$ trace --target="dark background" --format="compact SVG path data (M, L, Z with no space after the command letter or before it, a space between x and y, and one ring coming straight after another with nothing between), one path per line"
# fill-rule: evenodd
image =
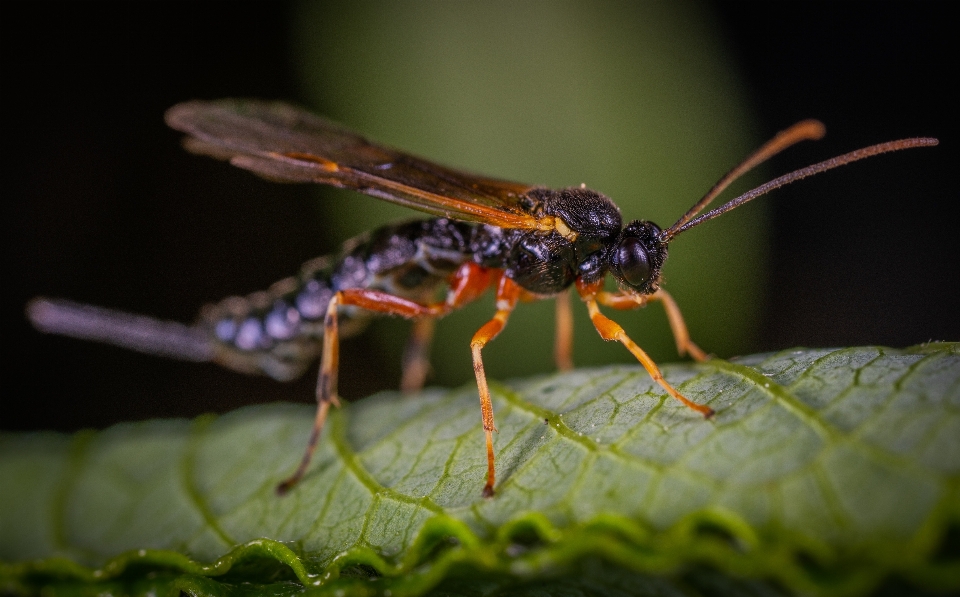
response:
M130 309L188 322L201 304L244 289L260 288L291 272L289 266L335 248L309 204L309 189L281 186L254 197L245 192L246 178L185 154L160 117L166 108L183 99L250 96L298 100L300 88L290 65L288 3L259 4L23 4L2 23L6 158L3 230L5 257L3 392L0 428L72 430L124 420L226 411L251 402L310 399L313 379L286 384L234 374L209 365L183 364L36 333L23 319L23 306L32 295L51 295ZM956 227L956 95L945 90L958 71L955 51L948 42L946 3L709 4L739 64L765 137L796 120L815 116L831 126L827 141L796 148L796 164L809 163L871 143L909 136L938 136L942 146L884 158L783 192L774 201L772 272L761 335L752 351L808 346L875 344L903 347L930 340L960 340L960 263ZM344 344L343 370L347 396L359 396L396 382L373 378L360 355L375 350L358 341Z

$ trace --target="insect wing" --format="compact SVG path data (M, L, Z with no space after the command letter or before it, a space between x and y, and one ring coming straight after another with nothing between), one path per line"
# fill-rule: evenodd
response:
M294 106L280 102L228 99L213 101L194 101L178 104L168 110L165 117L168 125L189 135L184 144L190 151L222 159L269 179L286 182L313 182L351 189L430 214L459 220L486 223L506 228L537 228L537 219L522 208L521 201L531 186L475 176L439 165L371 142L346 128Z

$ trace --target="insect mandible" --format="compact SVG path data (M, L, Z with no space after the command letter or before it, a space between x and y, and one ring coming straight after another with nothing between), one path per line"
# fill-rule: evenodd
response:
M674 224L665 230L650 221L634 220L624 226L618 207L603 194L581 187L556 190L476 176L458 171L370 142L358 134L297 107L279 102L228 99L179 103L165 113L168 125L187 134L186 149L221 159L275 181L320 183L354 190L430 214L430 219L385 226L346 243L340 255L308 261L297 276L282 280L265 291L203 307L198 323L189 326L57 299L35 298L27 308L32 323L42 331L101 341L157 355L216 363L243 372L265 374L282 381L295 378L320 356L316 397L318 405L310 439L295 473L277 486L278 494L290 491L307 471L331 405L338 405L337 388L339 337L349 335L365 317L375 314L398 315L415 321L404 359L402 389L421 388L426 374L433 321L493 290L497 306L493 317L474 334L470 344L480 400L487 461L484 497L493 496L495 483L494 416L481 350L502 331L518 302L557 297L558 330L555 353L559 368L570 368L571 322L567 289L574 286L601 338L622 343L669 395L706 418L714 409L687 399L664 379L657 365L617 324L601 313L600 306L632 310L655 300L663 304L680 354L702 361L708 357L690 338L678 306L659 284L669 242L677 235L783 185L864 158L900 149L937 145L936 138L912 138L869 146L781 176L704 214L699 213L737 177L796 142L822 138L824 125L809 119L784 130L730 171ZM618 292L603 289L607 274L616 280Z

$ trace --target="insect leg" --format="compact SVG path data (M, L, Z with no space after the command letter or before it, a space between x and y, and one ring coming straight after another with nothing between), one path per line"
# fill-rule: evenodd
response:
M340 404L336 395L336 389L339 355L338 321L337 306L340 301L341 293L337 293L328 304L327 312L324 321L323 347L316 392L316 397L318 405L314 423L308 443L300 462L294 474L279 484L276 488L276 492L280 495L285 495L296 485L306 472L314 453L329 410L332 403Z
M697 361L702 362L708 359L708 355L691 340L685 322L678 306L670 294L661 288L657 290L654 294L650 296L650 300L658 300L662 302L674 337L679 355L689 354L691 358Z
M314 453L331 404L339 405L337 394L337 382L339 351L338 324L338 305L354 306L371 311L407 317L436 317L447 311L445 304L427 306L380 291L361 289L348 289L337 292L329 302L324 322L323 348L317 386L317 400L318 406L314 423L308 443L299 465L293 475L279 484L276 489L278 494L284 495L298 483L305 473Z
M413 327L403 356L402 367L401 390L406 393L417 391L421 389L430 370L429 349L433 335L435 320L431 317L416 317L413 322ZM443 303L430 307L442 314L461 307L476 299L486 291L494 280L494 270L482 267L472 262L464 262L449 276L447 295Z
M482 493L483 497L492 497L494 493L495 475L493 441L493 433L496 429L489 389L484 370L481 354L483 347L497 336L505 326L509 316L515 307L521 291L520 287L510 279L501 275L497 290L496 299L497 310L493 317L476 332L471 341L471 349L481 405L481 411L486 444L488 467L487 481Z
M623 344L643 366L652 378L673 397L689 408L698 412L709 419L714 413L713 409L707 406L698 404L686 398L665 381L659 368L655 363L626 333L620 325L606 317L600 312L597 301L595 289L578 284L578 289L587 307L592 323L602 338L608 341L615 340Z
M497 277L503 273L496 270L482 267L472 262L465 262L449 278L449 289L446 297L445 304L449 310L459 308L476 299L501 278Z
M436 319L423 317L414 319L410 337L404 352L402 369L401 390L406 393L421 390L430 370L429 355ZM445 311L457 309L478 298L495 280L493 270L482 267L470 261L461 265L448 279L449 287L444 301Z
M691 340L685 322L678 306L669 293L662 289L658 289L653 295L635 295L627 293L611 293L604 291L597 293L596 298L599 303L616 309L623 310L638 308L644 306L650 301L658 300L663 303L675 341L679 355L689 354L693 359L701 362L709 359L708 355Z
M413 321L411 333L404 351L402 362L402 374L400 388L403 393L412 393L422 389L426 378L430 370L429 351L436 321L432 318L418 318Z
M574 365L572 359L573 331L573 316L569 288L556 296L555 311L556 327L555 331L554 358L558 370L565 371L573 369Z

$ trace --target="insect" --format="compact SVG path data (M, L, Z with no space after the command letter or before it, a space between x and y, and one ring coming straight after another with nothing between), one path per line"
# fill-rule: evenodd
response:
M403 389L415 389L423 385L433 321L493 290L496 312L470 339L485 438L487 473L483 496L493 496L495 483L494 416L481 350L502 331L518 302L558 297L557 360L562 369L570 366L571 323L567 290L574 286L601 338L622 343L670 396L706 418L715 411L686 398L665 380L656 364L617 324L601 313L600 306L630 310L655 301L663 304L680 354L704 361L708 355L692 342L677 304L659 284L668 244L681 233L783 185L844 164L889 151L938 144L935 138L913 138L870 146L784 175L703 214L699 213L737 177L798 141L819 139L825 133L823 125L810 119L787 128L733 169L674 224L665 230L644 219L623 224L618 206L602 194L582 187L557 190L481 177L451 169L371 142L332 122L285 103L227 99L179 103L165 114L168 125L187 134L186 149L225 160L266 178L280 181L321 183L351 189L430 214L433 218L385 226L346 243L340 255L308 261L297 275L246 297L232 297L202 309L198 323L189 326L60 300L37 298L28 307L28 316L39 330L116 344L149 353L197 361L212 361L241 372L265 374L282 381L295 378L320 356L316 397L318 405L310 438L296 471L276 488L281 495L292 489L307 471L331 405L337 405L338 339L355 332L364 319L376 314L403 316L415 322L404 360ZM612 293L604 289L605 276L612 275L620 289Z

